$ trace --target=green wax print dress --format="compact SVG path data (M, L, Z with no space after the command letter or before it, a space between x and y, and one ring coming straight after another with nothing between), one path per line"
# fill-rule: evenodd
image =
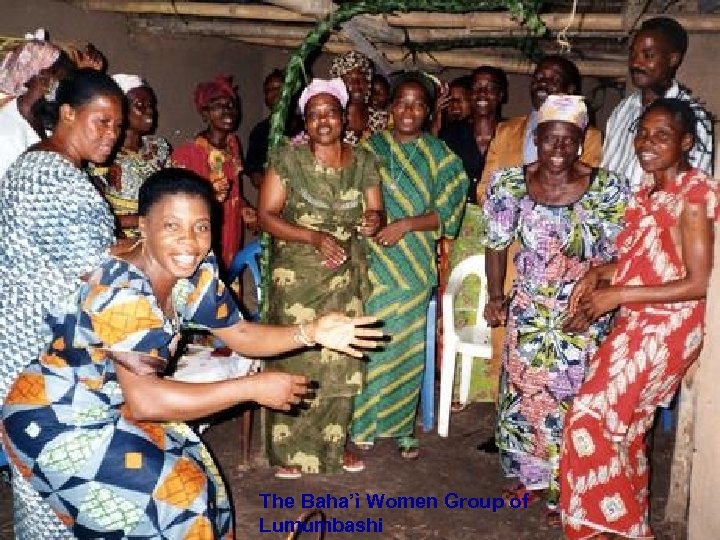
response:
M312 245L274 240L271 270L268 321L277 324L296 324L312 320L322 314L335 311L358 317L365 311L363 304L368 294L366 241L356 231L364 212L364 191L380 182L376 158L364 148L354 148L350 164L342 168L327 168L318 164L307 144L286 146L270 153L269 166L279 175L288 193L282 217L288 223L329 233L345 248L349 259L340 267L332 269L323 265L324 258ZM268 455L272 466L299 466L304 473L336 473L342 470L344 448L352 411L352 396L360 392L364 377L365 361L323 348L314 348L268 362L268 369L303 375L318 384L312 398L305 399L306 407L295 410L291 414L269 411L266 431Z
M372 442L378 437L396 437L402 447L417 445L412 437L424 366L427 308L431 291L437 284L436 242L441 236L454 237L459 229L468 187L468 180L461 161L442 141L426 133L410 143L399 144L388 131L372 135L367 144L381 160L382 189L388 223L407 217L436 212L440 222L439 231L410 231L394 246L384 247L371 242L371 262L370 277L373 288L366 310L383 321L385 333L391 338L381 350L371 352L364 391L355 401L352 436L356 442Z

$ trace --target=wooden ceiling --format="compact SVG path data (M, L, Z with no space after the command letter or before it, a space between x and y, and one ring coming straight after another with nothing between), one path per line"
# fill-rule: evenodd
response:
M458 14L413 12L376 16L358 16L337 30L324 45L325 51L339 53L359 48L387 69L405 68L410 64L433 68L441 66L469 68L484 64L496 65L510 72L529 73L533 64L516 49L504 47L474 47L413 54L413 44L424 46L440 42L527 36L527 31L505 11ZM330 0L274 0L263 3L207 2L152 0L65 0L87 10L123 13L127 15L130 31L168 35L189 36L193 35L216 36L252 44L290 49L298 46L317 21L336 7ZM545 52L561 52L557 37L564 28L572 49L570 53L584 75L619 78L626 75L626 54L628 35L642 18L648 16L648 9L656 9L651 0L578 0L575 16L571 18L572 4L571 0L550 0L541 17L548 28L548 35L536 42ZM673 14L690 33L717 32L720 27L720 15L698 13L692 4L674 5L682 11Z

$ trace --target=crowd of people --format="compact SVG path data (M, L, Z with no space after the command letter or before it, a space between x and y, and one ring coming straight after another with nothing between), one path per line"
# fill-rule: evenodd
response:
M387 80L363 54L354 51L335 58L326 77L311 79L302 91L280 147L268 149L269 119L252 129L245 154L237 133L241 98L230 76L199 83L192 97L204 125L194 139L174 148L156 132L157 104L151 85L137 74L106 75L106 60L94 49L67 51L48 41L31 38L6 55L0 70L0 441L10 460L17 538L230 538L233 534L233 506L216 463L188 423L248 400L268 408L264 445L277 478L298 480L305 474L358 473L366 469L362 457L381 437L395 440L402 460L421 457L415 430L424 367L428 302L456 264L469 256L484 252L487 284L473 283L458 300L462 325L484 316L493 328L491 359L472 378L478 393L497 404L496 433L479 448L498 453L501 470L511 479L502 496L545 502L548 526L562 527L567 538L649 538L648 450L644 442L658 406L668 404L702 347L705 299L713 258L713 227L718 218L718 187L712 179L712 116L675 77L689 43L685 30L672 17L647 18L631 39L628 68L636 90L615 107L604 134L591 124L578 68L566 56L546 55L531 73L529 114L505 120L501 112L510 90L505 72L485 65L445 85L423 72L403 72ZM204 328L238 353L268 359L262 373L215 383L189 384L166 378L185 324ZM272 236L267 323L244 322L233 290L223 280L248 226ZM265 105L273 109L285 76L275 69L263 81ZM488 302L482 314L469 312L479 286L487 286ZM243 198L243 178L260 189L256 209Z

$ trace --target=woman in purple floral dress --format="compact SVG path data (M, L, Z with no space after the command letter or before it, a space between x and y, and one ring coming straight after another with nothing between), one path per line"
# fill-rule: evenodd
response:
M614 253L613 240L619 231L628 196L627 183L611 172L587 166L578 160L578 151L587 122L587 112L580 96L550 96L540 110L537 133L538 161L525 166L500 170L491 181L484 209L488 220L486 262L489 298L484 314L492 326L507 324L498 403L497 442L505 475L520 480L505 495L522 497L527 490L533 500L545 491L548 507L548 523L560 525L556 509L558 498L558 467L564 415L584 378L586 362L608 329L608 319L597 321L586 333L571 333L564 330L568 299L575 284L591 265L609 260ZM503 295L507 249L517 239L521 247L514 261L518 274L509 297Z

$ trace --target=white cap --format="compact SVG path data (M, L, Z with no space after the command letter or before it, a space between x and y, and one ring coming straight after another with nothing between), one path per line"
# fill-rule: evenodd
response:
M116 74L111 77L118 85L120 87L124 94L128 94L128 92L136 88L142 87L146 85L142 78L136 75L130 74Z

